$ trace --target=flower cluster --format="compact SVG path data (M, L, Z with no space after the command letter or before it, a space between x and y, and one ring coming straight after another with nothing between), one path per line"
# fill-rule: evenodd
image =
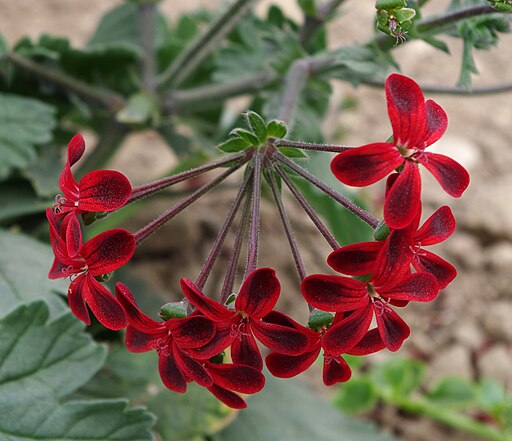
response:
M397 312L411 302L431 302L456 276L456 269L441 257L423 248L445 241L455 231L455 220L449 206L440 207L422 223L421 184L419 165L424 166L451 196L460 197L470 182L464 167L448 157L424 150L442 136L447 126L447 116L435 101L426 101L419 86L409 78L394 73L386 80L386 92L393 133L392 141L353 147L301 143L282 139L287 132L284 124L275 120L267 123L253 111L245 115L250 130L236 129L219 148L232 154L207 164L133 189L122 173L107 170L90 172L77 182L70 169L84 153L85 143L79 134L68 145L68 157L60 179L62 193L47 214L55 260L48 277L71 279L68 297L71 310L80 319L90 325L89 308L103 326L113 330L126 329L126 346L132 352L157 351L158 369L164 385L172 391L184 393L189 382L196 382L233 409L247 406L241 394L252 394L261 390L266 382L262 372L265 363L273 376L288 378L305 371L323 354L323 380L326 385L347 381L352 373L343 355L362 356L385 349L396 352L410 333L410 328ZM103 284L108 274L130 261L137 245L204 194L244 165L245 171L237 194L201 271L196 280L181 278L182 301L161 306L158 322L145 314L126 285L118 281L114 297ZM275 308L282 289L273 268L258 266L258 250L261 188L268 184L275 201L301 284L300 292L311 310L307 327ZM177 183L221 167L225 170L133 234L118 228L104 232L83 243L82 226L133 201L153 194ZM322 182L290 158L298 157L296 148L337 152L331 164L332 173L344 184L361 187L374 183L387 176L383 220L379 220ZM375 241L341 246L289 176L308 181L374 228ZM333 249L326 262L337 274L307 274L283 202L278 179L287 187ZM222 288L212 296L205 295L205 284L239 210L241 212ZM245 236L247 240L246 268L239 290L234 290L237 265ZM263 357L258 344L268 349Z

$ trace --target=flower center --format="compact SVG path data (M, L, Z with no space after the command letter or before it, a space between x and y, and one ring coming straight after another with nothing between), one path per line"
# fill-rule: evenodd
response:
M230 336L233 338L238 339L240 342L242 339L242 335L248 336L249 334L247 331L247 325L245 321L241 321L238 323L236 323L231 326Z
M78 200L74 202L68 202L67 198L61 194L57 194L55 197L55 202L53 205L54 212L57 214L67 211L71 211L69 209L79 208L78 207ZM65 209L67 208L68 210Z

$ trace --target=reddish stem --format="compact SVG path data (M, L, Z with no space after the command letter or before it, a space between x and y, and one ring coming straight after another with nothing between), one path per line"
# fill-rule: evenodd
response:
M252 203L249 234L248 245L248 252L245 275L244 276L244 281L250 273L254 271L257 267L258 254L259 236L261 186L262 154L258 151L254 157L253 167L254 165L253 178L252 199Z

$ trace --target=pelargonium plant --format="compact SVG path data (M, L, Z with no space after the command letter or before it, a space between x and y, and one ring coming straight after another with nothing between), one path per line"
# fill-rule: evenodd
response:
M117 171L95 170L76 182L70 170L86 149L83 138L77 134L69 143L67 160L60 179L61 194L47 213L55 261L49 273L49 278L69 278L68 298L72 313L90 325L89 309L105 327L116 331L126 327L126 347L132 352L157 351L158 368L163 384L172 391L184 393L192 381L206 388L218 399L234 409L247 406L241 394L252 394L262 390L265 380L262 371L265 363L272 376L288 378L307 370L322 353L323 359L323 381L327 385L348 381L352 373L343 356L347 354L362 356L382 350L397 351L412 332L398 312L412 302L430 302L456 277L456 270L449 262L423 248L446 240L455 231L455 220L449 206L439 207L420 227L422 214L420 165L430 171L449 195L460 198L469 183L469 175L463 167L451 158L425 150L442 136L447 126L447 115L433 100L426 101L419 86L412 79L394 73L386 79L385 88L393 135L390 140L357 147L305 143L285 139L286 125L277 119L266 123L256 112L245 113L247 127L233 130L230 138L217 147L226 155L207 164L133 188L126 177ZM127 263L150 235L206 193L240 169L241 184L200 272L194 280L187 277L181 279L182 301L163 305L158 313L160 320L151 318L158 311L141 311L128 285L118 281L114 294L103 285L109 274ZM278 274L258 259L260 236L260 203L264 187L268 187L275 201L299 279L296 289L301 292L310 312L309 322L302 324L276 308L281 289ZM83 243L82 230L90 223L133 202L214 169L221 169L220 173L137 231L131 232L118 228L109 230ZM294 160L303 149L336 153L331 162L332 173L344 184L363 187L387 177L384 200L383 219L379 219L324 183ZM297 180L306 180L374 229L375 241L341 246L297 185ZM287 188L333 250L325 262L338 274L308 274L282 199L283 188ZM210 292L204 287L230 230L234 230L234 244L224 272L224 282L219 292ZM235 286L236 271L244 242L248 247L242 285ZM266 350L264 359L258 341ZM238 215L238 227L232 227Z

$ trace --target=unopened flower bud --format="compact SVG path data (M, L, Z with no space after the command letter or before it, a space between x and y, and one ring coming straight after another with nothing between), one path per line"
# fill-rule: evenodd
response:
M329 327L332 323L333 317L334 317L332 313L323 311L315 309L311 313L308 322L308 327L312 329L317 330L323 327Z
M224 351L210 358L209 361L215 364L222 364L224 361L225 356L225 352Z
M381 241L385 240L389 236L390 232L389 226L383 221L381 221L375 229L373 234L376 241Z
M170 302L163 305L160 310L158 314L162 319L166 321L172 318L183 318L187 317L187 310L183 302Z

